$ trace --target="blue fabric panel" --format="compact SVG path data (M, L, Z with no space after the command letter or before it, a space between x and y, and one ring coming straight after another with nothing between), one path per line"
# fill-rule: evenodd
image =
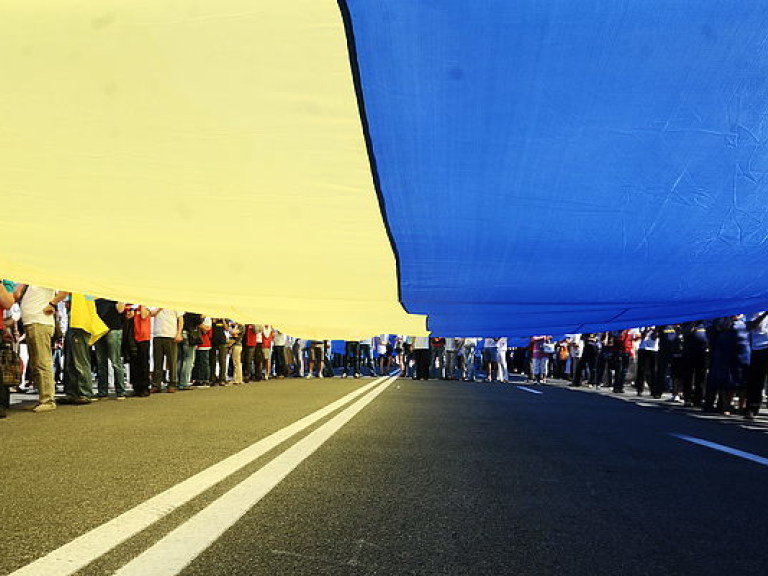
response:
M365 111L386 217L399 259L402 302L409 312L429 314L429 329L444 335L505 335L558 332L658 323L768 307L768 202L768 4L762 2L551 0L348 0Z
M339 354L344 355L346 352L346 341L342 340L331 340L331 354Z

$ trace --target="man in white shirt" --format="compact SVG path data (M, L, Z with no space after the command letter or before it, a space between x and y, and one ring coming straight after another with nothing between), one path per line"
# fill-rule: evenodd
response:
M21 319L24 327L29 355L29 363L30 373L39 393L39 400L37 404L32 410L36 412L50 411L56 409L55 394L55 385L53 375L53 361L51 343L54 331L55 313L58 303L67 297L68 293L38 286L20 284L15 287L14 294L16 301L20 303Z
M286 348L287 336L278 330L274 330L273 345L273 354L275 361L275 372L278 378L283 378L288 375L286 357Z
M428 380L430 375L430 345L428 337L415 337L413 345L416 371L414 379L423 380Z
M569 353L569 361L567 371L570 378L575 377L576 368L578 365L583 352L584 345L581 334L568 334L565 336L571 338L568 345Z
M509 377L507 362L507 357L508 345L506 337L500 337L497 341L499 372L498 378L504 383L508 383Z
M154 317L153 328L153 362L154 366L153 377L153 388L154 392L160 392L163 376L164 361L169 374L169 382L166 392L171 393L177 392L178 380L177 359L178 345L182 340L184 312L169 310L161 308L153 308L150 315Z
M659 343L655 327L653 326L643 328L640 333L641 337L637 356L635 386L637 395L642 395L645 389L646 381L651 387L656 380L657 362L657 356L659 348Z

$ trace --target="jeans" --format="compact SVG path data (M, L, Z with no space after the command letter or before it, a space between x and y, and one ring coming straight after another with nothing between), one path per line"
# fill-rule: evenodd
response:
M362 366L367 367L370 371L370 376L375 376L375 371L373 363L373 356L372 349L370 344L362 344L362 342L359 346Z
M431 348L430 353L430 370L432 378L445 379L445 359L444 348Z
M111 330L97 341L95 345L97 361L98 396L103 397L107 397L109 381L108 375L109 363L111 362L113 370L115 391L117 396L125 396L125 369L121 353L122 349L122 343L123 330Z
M629 352L616 352L614 356L614 363L615 371L613 383L613 391L618 392L623 391L631 356Z
M210 381L210 351L209 347L204 349L199 349L196 353L195 365L196 379L199 383L208 382Z
M668 382L668 372L670 371L672 360L672 356L671 351L659 350L657 358L657 369L656 378L651 387L651 392L654 397L660 398L662 394L670 390Z
M304 372L303 351L301 347L301 343L297 341L293 344L292 351L293 349L294 371L294 375L303 376Z
M747 378L746 393L747 409L753 413L757 414L762 405L763 393L768 375L768 349L757 349L752 351L750 364Z
M81 328L71 328L66 332L65 341L65 394L72 397L91 398L93 389L90 355L90 334Z
M699 407L704 399L707 371L708 355L706 349L694 350L684 350L681 358L680 379L682 386L683 400ZM752 355L753 360L755 352L753 350Z
M346 374L353 373L351 374L356 375L360 373L360 358L359 354L360 348L359 342L355 341L347 341L345 347L345 363L343 373Z
M226 342L220 344L212 345L210 353L210 358L211 362L210 367L211 382L217 382L221 383L226 382L227 376L226 372L227 368L227 361L228 355Z
M463 348L463 362L462 375L465 380L474 380L476 376L475 355L476 348L473 346Z
M193 367L195 363L196 351L196 346L189 343L188 339L185 338L180 345L181 359L179 386L184 388L190 386Z
M638 350L636 383L635 384L638 394L642 394L645 388L646 381L650 387L653 387L656 380L657 362L657 352L653 350L642 349Z
M455 374L456 366L457 352L454 350L445 350L445 379L453 379Z
M287 376L287 367L285 353L285 346L281 346L273 345L273 353L275 372L276 376Z
M244 346L242 351L242 355L243 375L244 381L249 381L252 379L254 371L254 358L255 346Z

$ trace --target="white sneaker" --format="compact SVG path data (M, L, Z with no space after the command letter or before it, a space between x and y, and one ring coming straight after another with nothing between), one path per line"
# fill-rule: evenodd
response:
M323 374L321 373L320 373L318 374L318 378L322 378L320 379L324 378Z
M305 374L305 379L311 379L313 377L311 373L306 375Z

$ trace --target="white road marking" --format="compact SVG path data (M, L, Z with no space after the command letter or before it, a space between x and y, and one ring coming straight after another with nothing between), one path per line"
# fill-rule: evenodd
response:
M672 433L670 435L686 441L739 457L768 467L768 458L763 457L723 445L697 438L685 435Z
M259 470L181 525L115 573L116 576L175 576L218 539L289 474L378 396L394 381L394 377L389 379L289 448Z
M386 378L379 378L336 401L282 429L208 468L66 544L11 574L10 576L68 576L76 572L128 539L140 532L279 445L381 383Z
M634 403L638 406L647 407L654 407L658 405L656 404L648 403L644 402L636 402Z
M543 394L543 392L533 389L523 386L517 386L517 389L525 391L531 393L541 395L539 394Z

